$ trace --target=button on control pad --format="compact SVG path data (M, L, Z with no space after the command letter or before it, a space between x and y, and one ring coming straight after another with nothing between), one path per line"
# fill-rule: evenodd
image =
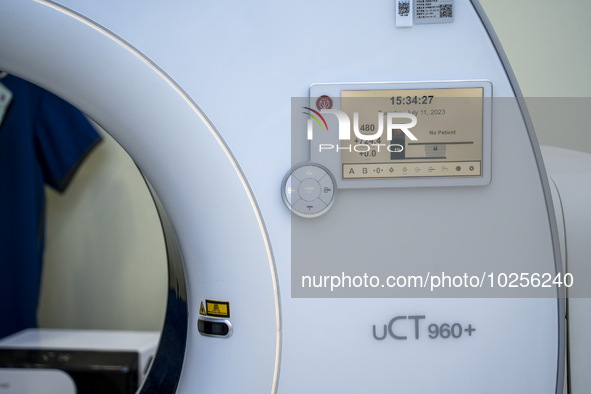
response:
M292 168L285 177L282 186L282 191L283 199L289 209L298 216L309 218L317 217L325 213L334 203L336 184L335 180L330 171L323 166L313 163L306 163Z

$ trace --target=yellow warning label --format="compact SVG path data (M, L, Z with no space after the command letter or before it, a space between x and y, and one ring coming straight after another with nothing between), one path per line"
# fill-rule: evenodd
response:
M204 305L204 304L202 301L200 305L200 309L199 313L202 315L206 315L206 311Z
M207 300L206 298L205 302L206 306L206 316L218 317L229 318L230 316L230 303L226 301Z

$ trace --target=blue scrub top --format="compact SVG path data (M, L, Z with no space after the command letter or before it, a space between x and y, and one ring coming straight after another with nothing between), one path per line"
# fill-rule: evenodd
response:
M44 243L44 210L45 204L44 185L47 184L59 191L65 190L79 165L101 138L81 112L56 96L24 80L8 75L0 80L2 84L12 92L13 98L0 127L0 338L37 325L37 311L41 280Z

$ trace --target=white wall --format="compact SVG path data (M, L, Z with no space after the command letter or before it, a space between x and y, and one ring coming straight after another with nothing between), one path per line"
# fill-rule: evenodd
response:
M588 125L587 117L591 106L591 79L589 72L591 61L591 0L480 0L501 42L517 78L523 94L528 100L528 105L540 143L544 145L550 145L591 152L591 129Z
M107 140L88 158L65 195L48 192L48 227L46 261L40 316L41 325L49 327L135 329L157 329L161 326L165 304L166 278L164 246L155 211L145 186L132 162L112 140ZM541 143L591 152L591 130L585 127L585 117L591 107L591 80L588 66L591 62L591 1L585 0L481 0L503 45L526 97L562 97L562 99L532 99L530 110Z
M589 69L588 65L591 58L591 24L591 3L587 0L480 0L499 38L515 72L525 96L548 97L588 97L591 92L591 80L588 75Z
M127 153L107 134L103 132L104 140L88 157L63 196L47 187L47 227L45 263L39 315L40 325L44 327L61 328L77 328L159 330L162 326L166 301L167 280L166 259L163 237L155 207L148 190L138 170Z

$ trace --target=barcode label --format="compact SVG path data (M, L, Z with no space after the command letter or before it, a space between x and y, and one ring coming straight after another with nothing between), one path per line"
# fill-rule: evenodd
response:
M413 11L412 0L396 0L396 27L411 27L413 24Z
M453 18L453 5L451 4L442 4L440 7L440 18Z
M414 24L447 23L454 22L454 13L453 0L415 0L414 15Z
M398 5L398 15L404 17L409 16L410 12L410 6L409 1L400 1Z

